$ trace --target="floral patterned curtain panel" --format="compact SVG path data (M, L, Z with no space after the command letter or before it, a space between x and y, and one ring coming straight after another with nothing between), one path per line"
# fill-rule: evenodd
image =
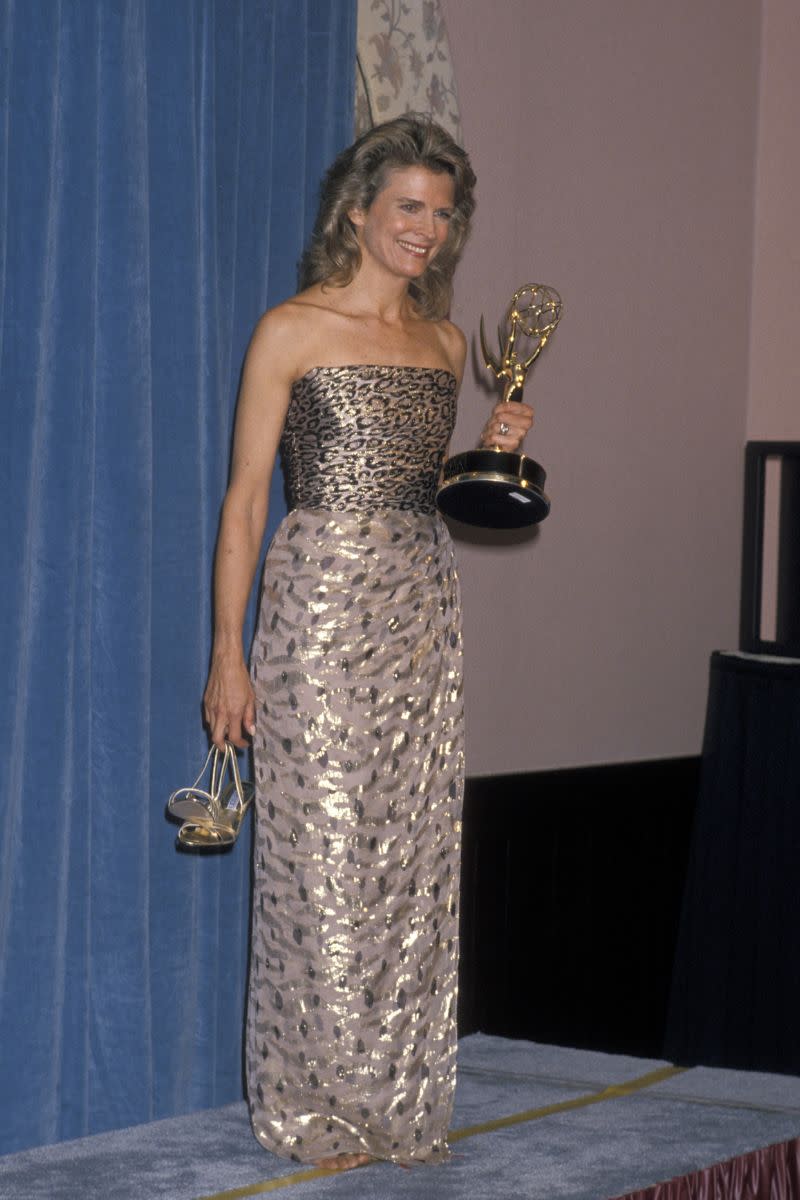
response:
M363 133L373 125L410 111L428 114L450 132L457 141L461 142L461 128L457 95L446 27L439 0L358 0L358 51L356 93L356 132Z

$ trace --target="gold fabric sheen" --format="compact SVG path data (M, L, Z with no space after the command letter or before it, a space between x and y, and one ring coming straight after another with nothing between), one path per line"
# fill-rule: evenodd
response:
M460 598L450 535L434 507L436 481L455 417L455 379L450 373L424 368L355 366L315 369L295 384L281 448L294 507L279 528L269 549L251 669L257 699L255 884L247 1036L248 1097L254 1134L266 1148L302 1163L349 1151L404 1163L444 1161L455 1084L460 826L463 785L463 724Z

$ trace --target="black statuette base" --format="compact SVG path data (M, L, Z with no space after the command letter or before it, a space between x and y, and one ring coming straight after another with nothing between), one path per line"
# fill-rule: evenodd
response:
M443 483L437 495L437 504L442 513L466 524L488 528L520 528L540 523L550 512L550 502L543 489L546 473L539 463L525 455L490 449L465 451L448 459L443 468Z

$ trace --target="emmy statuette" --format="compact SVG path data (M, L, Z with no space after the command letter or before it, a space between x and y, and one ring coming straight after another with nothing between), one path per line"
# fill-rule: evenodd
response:
M548 515L551 503L543 490L546 474L541 464L523 454L505 451L498 447L485 447L464 452L451 457L444 464L442 485L437 495L437 505L444 514L467 524L490 528L520 528L538 523ZM503 330L498 329L500 357L498 361L487 348L482 317L480 325L480 341L486 367L504 384L503 401L514 402L522 399L527 374L557 326L562 313L562 300L554 288L540 284L528 284L516 290L506 313Z

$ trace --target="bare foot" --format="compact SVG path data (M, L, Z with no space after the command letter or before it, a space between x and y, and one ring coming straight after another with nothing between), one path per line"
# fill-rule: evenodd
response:
M316 1161L314 1164L317 1168L334 1171L344 1171L354 1169L368 1164L374 1160L370 1155L358 1153L343 1153Z

